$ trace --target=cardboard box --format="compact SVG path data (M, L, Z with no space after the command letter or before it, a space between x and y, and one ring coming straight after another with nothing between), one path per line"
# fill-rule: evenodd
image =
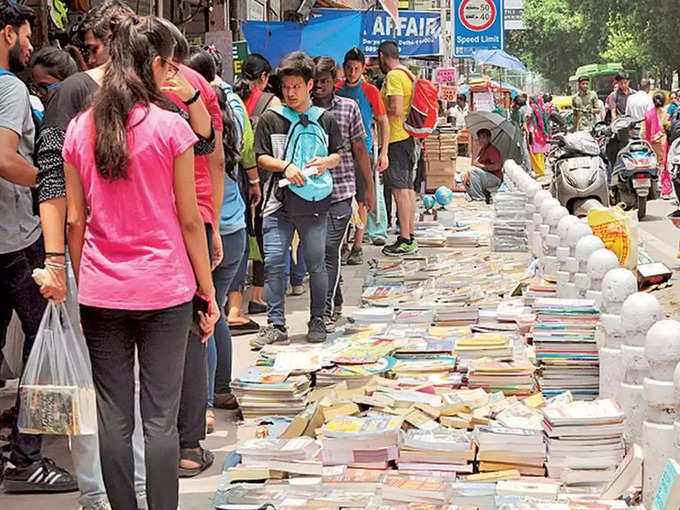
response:
M429 191L433 191L442 186L446 186L450 188L454 187L454 174L428 174L426 177L426 189Z
M451 175L451 176L455 174L455 165L453 160L449 159L450 160L430 160L426 172L427 176L432 175L440 174L441 175Z

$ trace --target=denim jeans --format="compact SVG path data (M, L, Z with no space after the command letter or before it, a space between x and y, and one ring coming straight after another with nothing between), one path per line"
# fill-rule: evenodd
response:
M244 284L246 280L248 264L249 254L248 234L244 229L245 237L244 247L239 265L235 274L229 287L228 292L242 291Z
M325 307L325 315L332 316L336 305L342 305L342 294L340 289L341 283L341 251L342 245L347 233L352 214L351 198L331 204L328 214L327 223L326 252L325 263L329 281Z
M42 236L36 242L21 250L0 255L0 303L1 315L11 317L12 310L16 311L25 335L23 358L25 364L32 349L47 302L41 295L38 287L32 277L32 272L35 268L42 267L44 262L44 248ZM12 434L10 461L15 465L23 467L40 459L41 455L42 435L20 434L15 422ZM17 394L17 409L21 403Z
M214 403L214 392L223 393L229 392L229 385L231 378L232 352L232 341L229 328L224 313L224 307L227 301L227 294L234 278L237 273L247 245L247 237L245 228L222 237L224 257L221 263L213 271L213 279L216 291L216 298L219 305L221 315L215 326L215 332L208 342L208 408L212 408Z
M485 195L485 191L490 188L500 186L501 181L495 174L475 167L470 168L470 180L467 193L474 201L483 201L486 199Z
M305 276L307 272L306 265L304 259L303 251L301 243L298 243L296 258L297 262L293 262L292 254L289 252L286 262L286 267L283 284L284 284L284 288L287 287L289 280L291 286L298 286L303 285Z
M327 214L299 215L289 216L281 209L264 218L263 225L265 260L265 290L267 298L268 323L278 326L285 326L285 294L284 277L286 261L295 229L299 234L304 257L310 277L311 317L323 317L328 284L328 277L325 265L325 254L327 219Z
M120 310L81 306L82 329L88 345L97 397L99 436L102 470L109 501L114 510L137 508L132 440L134 430L135 384L134 370L136 347L140 373L140 405L144 431L147 499L151 508L161 510L176 510L178 501L178 475L179 447L177 421L187 341L191 318L191 302L159 310Z

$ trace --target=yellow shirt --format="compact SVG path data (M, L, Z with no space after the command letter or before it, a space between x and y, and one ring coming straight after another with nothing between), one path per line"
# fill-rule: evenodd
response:
M413 83L407 74L403 70L395 69L387 73L381 92L381 97L387 111L389 111L389 96L399 95L403 97L403 117L399 118L395 117L389 117L390 130L389 143L401 141L407 139L410 135L404 130L404 120L405 120L412 101Z

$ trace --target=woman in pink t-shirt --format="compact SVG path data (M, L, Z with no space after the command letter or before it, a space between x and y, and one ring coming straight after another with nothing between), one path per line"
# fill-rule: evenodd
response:
M178 494L178 451L177 418L187 339L192 320L192 304L198 280L198 290L207 302L205 315L200 312L200 327L207 339L212 333L214 322L219 316L212 282L206 234L197 204L194 182L193 146L197 139L190 126L176 112L159 91L169 72L168 60L173 56L174 41L168 29L155 18L133 16L121 23L110 44L111 60L91 108L69 123L63 150L68 210L68 242L75 274L78 278L82 325L88 346L97 393L102 470L112 508L136 508L131 437L134 426L134 360L136 349L140 367L140 405L144 424L148 498L156 509L176 510Z

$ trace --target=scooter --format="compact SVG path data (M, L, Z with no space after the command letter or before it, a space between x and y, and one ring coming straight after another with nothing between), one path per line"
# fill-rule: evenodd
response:
M556 135L547 142L553 146L548 155L548 161L552 171L552 178L550 190L554 197L575 216L585 216L590 209L597 207L606 207L609 203L609 197L606 179L606 167L601 155L599 145L589 132L582 131L571 133L561 133Z
M627 209L637 208L638 219L643 219L646 215L647 200L658 198L658 183L659 171L656 156L652 147L646 140L642 140L636 127L642 121L635 121L630 117L625 115L615 119L610 126L608 131L609 139L606 149L607 157L613 165L610 186L610 190L614 203L623 203Z
M673 141L669 149L667 162L669 171L673 184L676 196L680 200L680 138Z

